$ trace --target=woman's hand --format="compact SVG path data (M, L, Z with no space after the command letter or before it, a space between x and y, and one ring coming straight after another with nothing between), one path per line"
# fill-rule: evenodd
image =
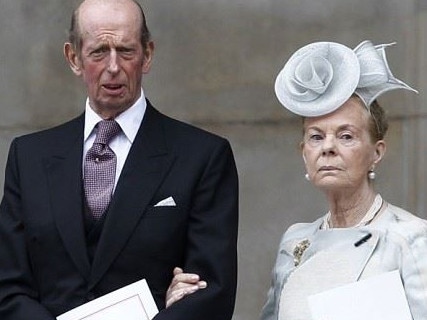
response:
M207 283L205 281L201 281L199 275L196 274L186 273L179 267L175 267L173 271L174 276L166 294L166 307L170 306L174 303L180 300L185 296L193 293L199 290L207 287Z

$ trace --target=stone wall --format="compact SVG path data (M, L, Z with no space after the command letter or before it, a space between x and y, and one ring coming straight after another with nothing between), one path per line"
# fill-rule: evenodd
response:
M157 108L166 113L227 137L233 146L240 176L241 202L239 244L239 289L234 320L256 320L265 298L280 236L289 225L298 221L311 221L327 209L322 196L304 180L304 170L298 149L301 132L299 120L281 107L274 96L273 83L277 73L291 53L301 46L314 41L337 41L353 47L367 38L377 44L397 41L397 45L386 50L395 76L419 89L419 96L402 91L391 92L379 100L389 112L391 127L388 137L388 153L377 174L378 188L386 199L423 217L427 217L427 145L424 139L427 135L427 110L426 101L427 66L427 0L415 0L211 0L144 0L148 22L156 44L155 58L151 73L143 80L146 94ZM58 124L82 112L85 98L82 85L74 77L63 59L62 50L71 11L78 1L38 0L0 0L0 94L1 98L0 121L0 165L2 172L12 137Z

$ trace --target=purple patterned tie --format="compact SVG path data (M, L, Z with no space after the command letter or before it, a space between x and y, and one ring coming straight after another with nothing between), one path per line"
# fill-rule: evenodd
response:
M93 219L98 220L106 210L109 204L114 186L116 165L116 155L110 148L108 144L111 139L120 133L121 129L118 123L113 120L101 120L96 127L97 132L95 140L92 147L87 152L84 163L84 186L87 203L92 213Z

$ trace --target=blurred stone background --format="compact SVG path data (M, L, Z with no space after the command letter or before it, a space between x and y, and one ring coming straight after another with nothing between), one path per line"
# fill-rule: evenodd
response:
M425 140L427 136L427 0L179 0L142 0L156 45L155 59L151 72L144 80L146 94L158 109L170 115L210 130L228 138L233 146L240 176L241 196L239 247L239 288L234 320L257 319L269 286L271 271L282 232L291 224L298 221L311 221L326 211L322 196L304 180L304 170L298 149L301 132L299 119L283 109L276 100L273 89L275 76L289 56L298 48L313 41L335 41L354 47L367 38L376 44L397 42L396 46L387 49L389 63L396 76L420 90L419 96L403 91L391 92L379 100L388 111L392 123L388 137L388 153L377 174L378 189L388 201L405 208L423 217L427 218L427 144ZM0 0L0 167L2 173L12 137L58 124L82 112L85 98L82 86L68 68L61 54L72 10L79 0ZM0 179L3 184L3 172Z

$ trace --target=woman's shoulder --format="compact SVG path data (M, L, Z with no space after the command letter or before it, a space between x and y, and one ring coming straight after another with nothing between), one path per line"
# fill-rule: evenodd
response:
M408 225L412 225L417 226L422 229L427 228L427 220L420 217L402 208L392 204L388 203L386 210L396 222L397 224Z
M319 218L313 222L307 223L296 223L291 225L286 231L283 236L283 238L289 239L296 238L303 238L316 232L320 227L322 223L324 218L322 217L320 218Z
M423 219L412 213L402 208L392 204L388 203L382 219L380 219L380 227L385 228L388 233L392 233L400 236L411 242L417 239L421 238L425 241L427 238L427 220Z

